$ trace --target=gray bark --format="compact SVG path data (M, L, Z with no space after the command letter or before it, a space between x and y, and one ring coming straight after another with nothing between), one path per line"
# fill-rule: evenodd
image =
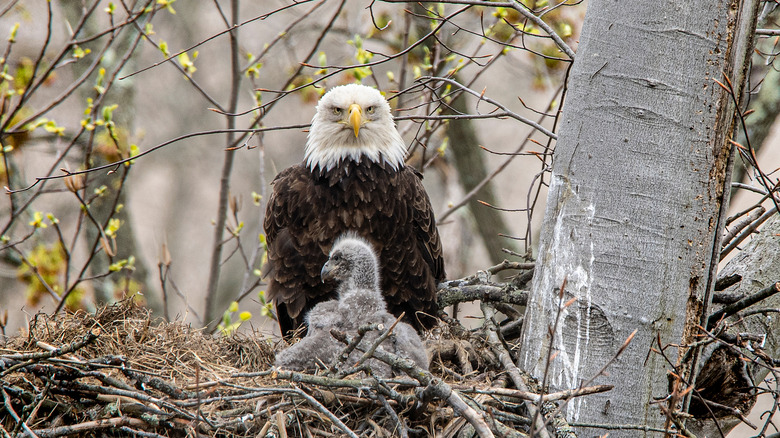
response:
M568 406L567 417L578 422L663 426L664 418L652 400L669 394L668 363L660 354L648 353L658 335L663 346L690 342L694 325L704 321L718 256L725 183L730 173L730 147L726 139L733 126L733 100L717 83L725 71L738 90L743 82L747 56L751 48L757 1L673 2L639 1L619 3L595 0L589 2L577 57L572 69L555 158L536 271L526 316L520 362L524 369L556 388L574 388L596 375L634 329L639 331L631 344L597 383L616 385L612 392L579 399ZM682 363L684 349L665 348L666 357L684 371L696 363ZM568 278L562 302L576 296L576 302L562 310L556 290ZM610 436L651 436L651 432L612 429ZM548 365L548 349L557 354ZM559 318L551 339L547 332Z
M768 221L743 249L722 269L720 276L725 277L737 274L741 276L741 281L725 291L739 295L749 295L757 292L780 280L780 216L776 215ZM757 334L768 335L763 349L772 357L780 356L780 318L770 313L768 314L755 314L742 319L740 324L734 327L735 331ZM751 310L757 308L780 308L780 293L750 308ZM757 370L757 381L767 374L765 369ZM734 322L739 317L731 317L729 321Z

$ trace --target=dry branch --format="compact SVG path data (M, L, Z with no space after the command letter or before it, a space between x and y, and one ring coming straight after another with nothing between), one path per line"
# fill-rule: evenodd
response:
M491 302L525 305L527 301L528 292L516 288L510 284L460 284L462 281L457 280L439 284L438 294L437 296L439 308L443 308L457 303L480 300Z
M735 313L774 295L780 291L780 282L775 282L764 289L752 295L745 297L734 303L726 306L711 314L708 319L708 328L711 328L720 321L723 317L735 314Z

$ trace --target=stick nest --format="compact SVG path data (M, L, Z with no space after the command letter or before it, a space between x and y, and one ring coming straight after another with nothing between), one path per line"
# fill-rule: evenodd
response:
M340 380L324 372L314 375L272 369L276 345L259 335L213 336L183 323L152 320L149 311L129 299L91 313L82 312L53 316L38 314L31 322L28 333L9 339L0 351L0 378L3 388L0 436L139 436L146 437L223 436L227 437L288 436L452 436L462 432L473 434L487 418L494 418L490 430L521 430L526 421L524 404L516 397L489 394L489 388L504 388L511 385L495 353L490 350L487 339L457 326L443 324L426 340L432 359L430 374L407 368L409 375L419 372L421 377L384 380L359 372ZM481 417L471 424L474 408Z

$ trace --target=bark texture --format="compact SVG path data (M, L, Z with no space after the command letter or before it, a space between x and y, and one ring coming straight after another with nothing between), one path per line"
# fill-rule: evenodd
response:
M694 325L703 321L718 254L725 184L730 170L730 147L726 138L733 125L733 100L717 83L726 73L738 90L744 78L757 1L718 1L699 4L649 1L621 2L594 0L589 3L576 60L573 67L557 145L538 262L524 327L522 367L555 388L574 388L596 375L635 328L638 332L631 345L597 382L616 385L613 392L579 399L568 406L568 419L594 423L663 425L664 418L652 399L668 395L667 363L661 355L648 352L659 335L662 345L685 343L692 339ZM681 366L684 352L670 347L664 350L668 360ZM562 302L576 297L575 303L559 311L560 301L556 290L568 279ZM648 436L647 432L613 430L609 436ZM556 354L548 367L548 347ZM552 337L548 333L558 317Z

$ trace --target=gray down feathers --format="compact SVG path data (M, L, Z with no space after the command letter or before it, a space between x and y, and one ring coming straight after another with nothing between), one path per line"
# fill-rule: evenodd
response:
M331 336L330 329L336 329L355 337L359 327L370 324L382 324L388 329L397 319L387 311L386 304L379 288L378 263L372 247L363 239L351 234L346 234L337 240L322 271L323 278L333 278L340 282L338 289L338 299L319 303L306 316L308 327L307 335L297 343L277 354L275 365L284 369L310 371L317 369L320 363L332 365L346 346ZM422 369L428 369L428 356L420 337L412 326L404 322L399 322L391 334L379 347L386 351L411 360ZM387 364L372 358L367 362L375 375L386 378L400 373L396 370L392 370ZM369 348L383 332L375 330L366 334L359 348ZM356 349L350 356L345 365L354 365L363 353Z

